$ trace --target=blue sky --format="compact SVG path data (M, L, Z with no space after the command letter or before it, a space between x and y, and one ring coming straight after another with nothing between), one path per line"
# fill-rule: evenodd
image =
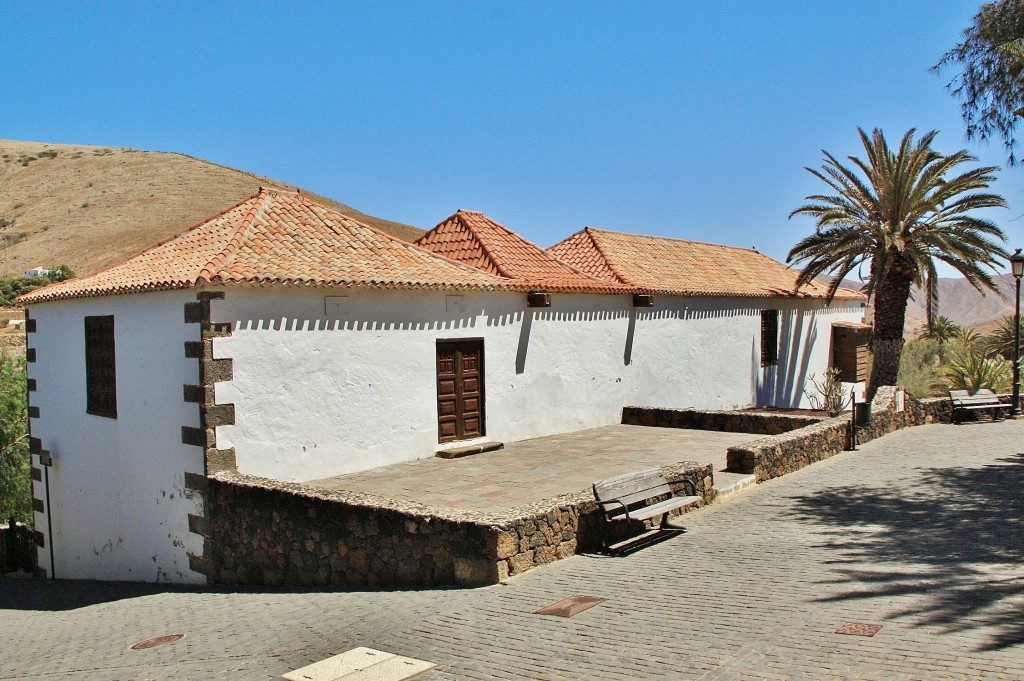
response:
M980 0L808 2L399 2L349 3L219 2L45 3L0 1L0 22L7 36L0 66L0 137L47 142L121 146L184 153L300 185L375 215L428 228L459 208L478 209L544 247L586 226L756 247L779 261L814 225L809 218L786 219L805 197L824 188L802 166L820 166L822 148L841 156L859 151L856 127L881 127L893 144L910 127L941 130L936 145L945 152L968 147L985 165L1003 165L1006 156L1000 144L967 144L957 102L944 89L945 80L927 71L970 22ZM1012 206L989 214L1008 234L1011 247L1024 246L1024 169L1003 170L995 187Z

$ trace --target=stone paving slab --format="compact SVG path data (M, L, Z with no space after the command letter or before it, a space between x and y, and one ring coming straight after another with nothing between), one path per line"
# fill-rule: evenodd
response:
M307 482L307 486L372 494L396 500L418 502L426 506L491 512L522 506L566 493L589 489L594 481L646 467L690 461L700 463L713 462L716 472L725 468L727 447L757 439L759 435L752 434L622 425L614 425L588 430L509 443L502 449L457 459L427 458L361 472Z
M362 645L439 665L416 679L446 679L1020 679L1024 674L1024 475L1024 421L959 425L934 425L900 431L757 487L733 500L686 516L687 533L624 558L581 555L532 571L501 585L471 590L385 592L257 591L122 584L0 580L0 679L268 679ZM572 618L537 615L532 611L578 593L608 599ZM129 651L130 644L170 632L187 634L181 641L144 651ZM873 637L839 635L833 632L847 622L878 623L883 628Z

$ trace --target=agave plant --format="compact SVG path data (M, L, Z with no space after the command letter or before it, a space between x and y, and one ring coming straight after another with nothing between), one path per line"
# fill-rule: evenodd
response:
M941 377L932 383L932 388L939 390L964 390L975 391L985 387L997 393L1008 392L1011 386L1012 368L1010 363L998 356L987 356L979 344L970 344L950 351L946 363L939 368Z

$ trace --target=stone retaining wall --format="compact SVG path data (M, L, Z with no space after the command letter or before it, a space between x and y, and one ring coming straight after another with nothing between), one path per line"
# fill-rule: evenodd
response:
M600 547L602 522L589 489L496 514L434 508L351 492L338 492L222 471L209 478L206 497L208 581L225 584L331 586L349 588L402 588L488 585L546 563ZM714 500L711 464L682 463L662 468L672 486L681 490L683 477L693 480L706 504Z
M755 474L759 482L781 476L834 455L849 447L851 413L846 414L782 434L758 439L746 444L730 447L727 451L727 467L729 471ZM864 443L901 428L929 423L949 422L951 414L950 401L946 398L935 398L919 400L909 394L905 394L903 411L897 411L897 388L890 386L882 386L871 403L869 422L857 428L857 441Z
M633 406L624 408L622 414L622 424L729 432L739 432L769 435L775 435L812 425L823 421L821 417L746 411L700 410L690 409L670 409Z

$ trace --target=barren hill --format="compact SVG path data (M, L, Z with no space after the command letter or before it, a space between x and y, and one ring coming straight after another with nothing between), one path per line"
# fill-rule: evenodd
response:
M1013 315L1014 311L1013 303L1015 292L1014 280L1011 274L1005 274L994 277L999 287L998 293L986 289L984 296L976 290L963 277L939 278L939 314L966 328L976 328L983 333L990 331L1002 317ZM914 298L907 305L907 330L916 334L917 329L924 326L926 320L925 299L921 290L913 289ZM843 286L859 291L862 283L852 280L844 280Z
M295 189L296 186L176 153L140 151L136 149L54 144L0 140L0 276L17 276L31 267L66 264L80 275L118 262L219 212L256 193L261 185ZM310 197L362 222L410 242L424 232L415 227L370 216L332 200L308 192Z

